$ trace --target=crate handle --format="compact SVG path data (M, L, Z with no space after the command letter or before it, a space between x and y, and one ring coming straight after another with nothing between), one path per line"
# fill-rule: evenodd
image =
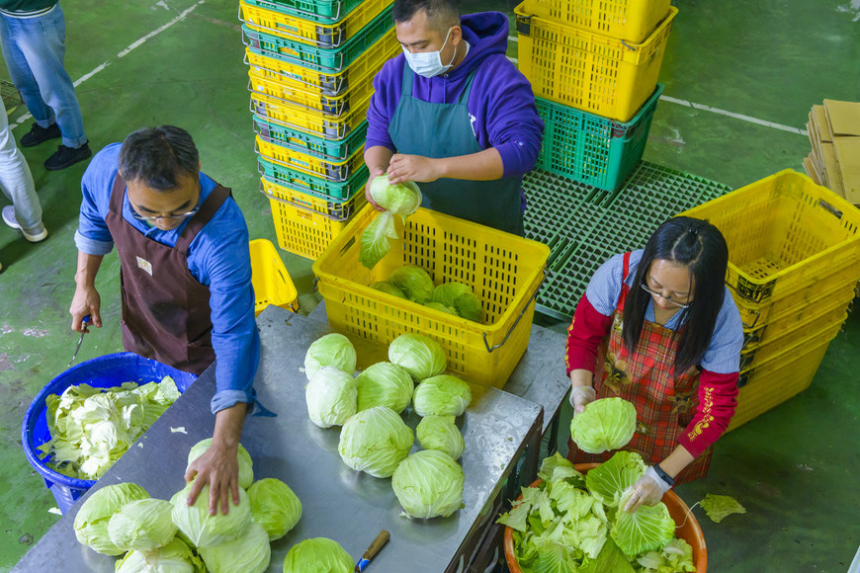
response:
M282 53L263 48L262 45L258 46L254 46L249 43L250 39L243 28L242 33L242 44L249 48L255 49L265 56L285 61L292 64L307 68L312 70L326 73L335 74L343 71L343 61L344 57L343 52L337 52L341 62L335 67L328 67L310 62Z
M258 90L253 89L253 80L249 77L248 91L254 93L276 100L290 106L304 109L314 113L318 113L338 119L344 114L346 103L345 98L338 101L340 108L336 113L329 113L325 111L321 111L312 107L300 104L288 99L257 91ZM299 90L294 90L304 94L313 96L313 94ZM292 88L286 87L288 90Z
M274 179L266 175L264 171L261 171L259 161L258 164L258 173L267 180L277 185L282 186L300 193L310 195L325 200L331 204L346 204L352 197L340 200L328 195L321 193L309 188L299 186L289 182ZM268 193L262 190L263 184L261 180L260 185L260 191L268 196ZM351 195L351 187L346 186L347 193ZM346 218L351 213L351 209L347 209Z
M516 21L516 26L515 26L517 34L522 34L528 36L530 35L530 24L531 16L517 16Z
M634 52L638 49L628 44L623 40L620 40L620 43L629 50Z
M314 47L325 49L339 48L341 46L343 31L343 27L338 28L337 34L331 34L332 41L337 36L337 41L330 44L323 44L317 40L313 40L290 32L283 29L273 28L256 23L246 21L242 16L242 7L240 2L238 16L238 20L244 24L258 28L282 37L289 39L293 39L301 43L306 43L311 42Z
M500 343L491 347L490 346L487 340L487 336L486 332L482 334L483 339L487 352L491 353L495 350L502 347L507 341L513 333L518 324L531 304L537 297L541 287L546 277L546 270L544 267L544 275L534 292L524 306L523 309Z
M821 207L834 216L841 221L843 215L842 211L841 211L823 199L819 199L819 206Z
M744 322L742 322L743 327L747 329L751 329L755 327L757 323L761 316L761 311L756 309L755 318L752 323L753 324L748 324Z
M313 12L297 9L299 8L291 8L291 12L295 12L296 14L300 14L302 18L314 20L330 20L333 22L337 22L340 18L340 12L343 4L340 0L336 2L337 8L337 13L334 17L322 16ZM256 4L266 5L270 6L270 10L278 11L281 6L280 4L272 2L268 2L265 0L256 0ZM335 4L335 1L330 3Z
M319 86L308 81L291 76L268 68L263 68L269 73L277 75L287 81L297 82L303 84L320 91L327 96L338 96L343 84L343 75L330 74L337 76L337 85L331 90ZM243 58L243 63L250 66L252 65L249 60L247 49Z
M333 164L331 172L337 170L337 175L333 176L329 176L328 174L321 174L314 172L310 173L312 176L320 178L333 183L345 183L349 178L349 172L348 165L335 166ZM256 154L266 158L266 159L283 167L286 169L292 169L300 171L305 171L302 167L286 163L280 160L264 155L259 149L258 144L255 137L254 150Z
M338 141L344 139L349 133L344 122L337 122L333 127L325 128L321 131L313 131L312 135L319 137L328 141ZM267 119L271 119L267 113L266 108L267 104L261 101L262 110L255 109L255 101L252 93L249 103L249 112L259 115ZM308 133L309 129L287 121L277 120L276 123L284 127Z
M340 222L347 220L349 218L343 219L316 210L311 207L276 197L271 195L264 190L261 181L259 192L271 200L277 201L283 204L317 215L324 217L333 221Z
M279 145L283 147L327 161L331 163L341 163L345 161L349 158L349 145L344 144L344 148L347 154L346 156L342 157L333 156L313 150L306 146L302 147L287 141L276 140L263 133L259 125L257 118L252 118L252 128L254 133L259 136L265 141L269 143Z

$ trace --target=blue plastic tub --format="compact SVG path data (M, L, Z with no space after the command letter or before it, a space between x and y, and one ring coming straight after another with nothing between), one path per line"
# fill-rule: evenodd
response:
M85 383L97 388L108 388L118 386L125 382L136 382L140 385L151 382L159 382L166 376L171 376L182 394L198 377L193 374L181 371L158 362L132 353L118 353L104 356L80 363L57 376L39 392L30 405L23 420L21 438L26 457L35 470L41 475L56 501L61 512L65 514L86 491L94 485L96 481L71 478L56 472L39 459L37 447L51 439L46 420L47 409L46 400L51 393L59 395L70 386Z

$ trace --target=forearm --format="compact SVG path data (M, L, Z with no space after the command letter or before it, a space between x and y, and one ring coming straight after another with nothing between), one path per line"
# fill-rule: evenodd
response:
M494 147L473 154L448 158L437 159L442 177L454 179L477 181L489 181L502 179L504 172L504 167L501 155Z
M224 409L217 412L215 426L213 434L213 445L219 445L234 452L238 450L241 435L243 428L247 405L245 402L240 402L232 406Z
M677 477L689 464L693 462L695 458L683 446L679 445L673 451L666 459L659 463L660 467L673 478Z
M389 148L382 146L373 146L366 149L364 155L366 164L371 173L383 173L387 171L393 153Z
M103 255L91 255L78 251L77 269L75 276L75 281L77 286L83 288L90 288L95 286L95 279L103 259Z
M570 378L573 387L591 387L593 384L593 374L591 371L583 369L575 369L570 372Z

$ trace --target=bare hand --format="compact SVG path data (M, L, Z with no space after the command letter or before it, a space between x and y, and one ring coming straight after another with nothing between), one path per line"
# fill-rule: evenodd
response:
M366 185L365 194L367 200L376 210L381 211L385 210L377 204L373 199L371 195L370 188L371 184L375 178L386 173L382 168L372 168L370 172L369 178Z
M91 319L90 324L99 328L103 327L100 315L100 295L94 287L85 287L77 286L69 311L72 316L71 329L76 332L80 333L87 332L87 328L83 323L83 318L87 315L91 315Z
M388 170L389 183L394 184L412 181L420 183L427 183L435 181L443 175L441 169L440 160L416 155L411 155L395 154L391 159Z
M228 514L229 508L229 494L232 493L233 504L238 505L240 501L239 497L237 448L231 448L222 444L218 444L214 442L205 453L193 461L189 466L185 474L186 483L194 481L187 500L188 505L193 505L204 486L209 485L209 515L216 515L220 501L222 514Z

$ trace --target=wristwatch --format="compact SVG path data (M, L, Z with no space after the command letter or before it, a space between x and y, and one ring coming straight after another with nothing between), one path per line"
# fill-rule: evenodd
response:
M658 464L654 464L654 468L656 472L660 477L662 479L670 486L674 486L674 479L665 472Z

